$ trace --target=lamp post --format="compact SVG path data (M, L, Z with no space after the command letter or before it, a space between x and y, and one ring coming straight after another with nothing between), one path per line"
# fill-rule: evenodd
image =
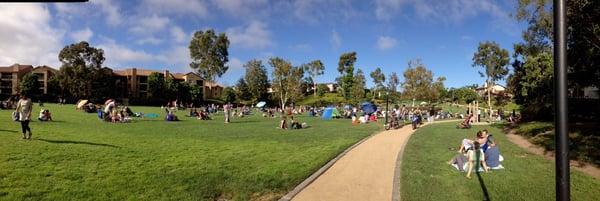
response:
M386 105L385 118L385 122L387 125L388 121L388 115L389 111L388 107L389 99L389 91L386 91Z
M556 140L555 144L556 154L555 163L556 175L555 173L556 179L555 183L556 187L556 201L570 201L570 171L568 155L568 145L569 141L568 136L568 118L567 95L567 76L566 33L567 29L566 22L566 0L553 0L554 27L554 67L555 99L554 103L555 111L555 119L554 121L556 133Z

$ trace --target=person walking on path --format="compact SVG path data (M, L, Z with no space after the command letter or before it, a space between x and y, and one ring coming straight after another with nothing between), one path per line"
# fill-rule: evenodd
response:
M32 106L32 101L24 94L22 94L20 99L17 104L16 111L19 115L19 122L20 120L23 135L22 138L25 139L31 139L32 135L31 128L30 130L29 123L31 118ZM26 135L26 132L28 132L28 135Z

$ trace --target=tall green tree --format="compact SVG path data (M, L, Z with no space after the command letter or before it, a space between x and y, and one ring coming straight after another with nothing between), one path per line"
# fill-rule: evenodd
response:
M267 89L269 84L268 79L267 71L265 67L260 60L249 60L244 66L246 72L244 77L247 84L249 95L250 95L249 100L254 104L260 100L264 100L267 96Z
M203 87L202 87L198 85L191 85L189 90L190 92L190 96L192 100L192 104L193 103L196 105L200 103L203 97Z
M235 86L235 94L237 98L238 101L248 101L250 96L251 96L250 94L248 85L244 78L240 78L237 82Z
M547 72L547 55L552 55L553 42L553 24L552 1L544 0L520 0L517 5L516 20L529 24L522 34L523 42L514 44L514 50L512 67L513 71L507 82L509 91L514 94L514 99L516 103L521 105L523 117L531 119L542 119L552 116L552 108L546 106L552 101L546 101L549 93L532 93L532 88L522 85L527 77L536 77L540 80L546 80L551 81L553 74L541 72ZM569 91L576 92L586 87L600 87L600 63L600 1L580 0L568 0L566 4L567 37L568 77ZM590 116L594 114L581 114L569 113L573 116Z
M228 54L229 41L225 33L221 33L217 36L214 30L208 29L209 30L195 32L190 42L189 47L190 56L192 61L190 64L191 68L196 70L199 75L206 81L213 83L217 77L221 77L230 68L226 65L229 60ZM209 85L210 89L213 85Z
M24 75L21 82L20 83L19 90L20 88L20 94L25 94L29 96L30 97L36 96L40 94L40 85L38 81L38 77L36 74L32 73L27 73L29 74Z
M304 73L301 67L293 67L290 62L278 57L274 57L269 60L269 65L273 68L272 75L272 86L274 93L275 97L279 99L281 107L286 107L289 101L293 102L297 100L302 96L302 92L299 86L301 83L302 78Z
M164 93L165 93L166 85L164 76L160 73L156 72L152 72L148 77L148 97L154 100L159 101L163 101Z
M59 60L62 64L57 75L59 81L60 87L72 97L78 99L84 99L93 98L95 86L94 85L102 82L105 80L97 80L98 78L102 78L105 72L102 68L102 64L105 60L104 53L102 49L91 47L88 42L84 41L66 46L61 50L58 56Z
M382 90L384 87L385 80L385 76L382 72L380 68L379 67L374 70L374 71L370 73L370 77L373 79L373 83L375 84L374 90L372 90L376 93L378 91Z
M338 80L340 84L341 88L342 95L346 100L350 100L352 99L351 92L353 88L354 78L354 63L355 63L357 59L356 52L346 52L341 55L339 59L337 71L341 74Z
M235 103L236 101L236 95L234 90L230 87L225 87L223 90L221 98L225 103Z
M397 90L397 88L400 83L398 76L396 72L391 72L393 73L389 75L388 82L388 89L391 91L389 92L395 93Z
M496 81L500 80L505 78L508 73L509 55L508 50L500 48L499 44L495 42L486 41L479 44L478 50L473 57L473 67L480 67L484 68L484 72L481 71L479 72L482 77L486 77L486 81L487 89L486 87L489 111L492 111L491 96L492 87L494 86ZM491 116L489 116L491 122L492 121Z
M420 100L437 100L439 94L434 91L438 90L434 87L433 74L430 70L427 69L420 59L415 59L408 62L408 67L404 74L404 83L403 81L402 86L404 93L404 97L408 98ZM438 78L438 81L444 82L445 78Z
M317 88L316 76L317 77L324 74L324 67L323 63L319 60L315 60L303 65L303 67L305 71L308 75L313 84L313 89L315 98L317 95L318 86Z
M432 82L432 87L433 89L431 91L432 94L430 95L433 99L434 100L438 101L442 100L442 97L445 97L447 91L444 85L444 81L447 79L443 76L439 76L433 84Z
M353 103L359 103L364 100L365 96L366 80L363 71L360 69L358 69L354 77L355 78L354 80L352 92L352 96L354 100Z

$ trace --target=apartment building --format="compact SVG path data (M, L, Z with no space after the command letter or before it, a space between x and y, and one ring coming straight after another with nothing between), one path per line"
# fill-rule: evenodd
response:
M19 90L19 84L25 74L30 72L33 70L33 66L27 65L14 64L10 66L3 66L5 67L0 66L0 94L5 95L14 95L18 94Z
M52 77L56 75L57 70L48 66L39 66L34 68L32 65L26 65L14 64L10 66L0 66L0 95L6 96L15 95L19 93L19 86L22 79L25 75L29 73L33 73L37 75L40 88L40 91L44 94L48 94L48 82Z
M171 79L182 82L186 82L192 85L202 86L204 99L212 99L220 97L223 89L223 87L214 83L205 82L198 74L191 72L185 74L181 73L171 73L167 70L161 72L161 71L133 68L129 68L127 69L114 71L114 74L117 78L118 83L122 84L123 91L120 93L125 97L130 97L134 98L145 97L148 95L148 77L153 73L158 73L162 75L167 79Z
M154 72L162 74L165 78L200 86L203 88L203 93L204 99L215 99L221 96L223 89L221 85L214 83L204 81L198 74L192 72L186 73L171 73L167 70L161 71L133 68L129 68L122 70L114 70L113 73L119 86L115 90L122 90L118 93L123 97L142 98L148 96L148 76ZM19 94L19 86L22 79L27 73L33 73L37 75L40 87L40 91L44 94L48 94L48 83L50 79L58 73L57 69L47 66L38 66L14 64L10 66L0 66L0 95L7 96Z

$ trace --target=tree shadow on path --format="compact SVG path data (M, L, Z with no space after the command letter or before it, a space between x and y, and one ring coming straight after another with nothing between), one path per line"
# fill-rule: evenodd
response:
M121 148L121 147L109 144L97 143L81 141L76 141L62 140L58 140L40 139L36 139L38 140L50 143L65 144L80 144L89 145L100 146L116 148Z
M483 180L480 172L478 171L477 170L476 174L481 188L483 193L484 198L482 199L485 201L491 201L487 188Z

